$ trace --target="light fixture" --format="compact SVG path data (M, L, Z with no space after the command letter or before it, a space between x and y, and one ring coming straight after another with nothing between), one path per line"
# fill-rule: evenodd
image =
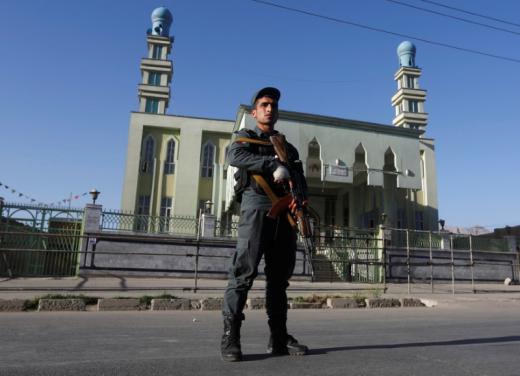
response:
M205 213L207 214L211 214L211 209L213 205L213 202L209 200L208 200L204 203L205 209Z
M93 189L88 193L91 195L93 202L94 205L98 197L101 192L100 192L96 189L95 188Z

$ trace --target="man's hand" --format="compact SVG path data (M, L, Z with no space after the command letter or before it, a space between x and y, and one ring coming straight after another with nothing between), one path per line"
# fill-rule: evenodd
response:
M289 205L288 207L290 211L293 215L295 215L298 208L297 202L294 198ZM301 207L303 208L307 206L308 206L308 202L309 201L305 200L301 203Z
M280 164L278 166L273 173L274 182L279 183L281 183L289 179L290 179L290 174L287 168Z

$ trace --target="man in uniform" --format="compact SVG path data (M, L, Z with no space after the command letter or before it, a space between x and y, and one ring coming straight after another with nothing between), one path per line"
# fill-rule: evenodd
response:
M284 194L283 183L290 179L290 172L277 158L273 147L268 142L271 135L278 133L274 128L278 115L279 90L272 87L265 87L253 95L251 115L256 121L256 129L252 130L243 129L237 132L238 139L231 145L228 156L230 165L238 167L243 190L236 250L232 258L227 289L225 293L223 306L224 326L224 333L221 344L222 359L226 361L238 361L242 359L240 340L240 327L244 318L243 311L249 291L257 274L258 265L263 254L265 262L266 292L266 307L269 328L271 332L267 352L273 355L304 355L308 350L306 346L298 343L296 339L287 333L287 299L286 290L295 265L296 243L296 233L289 223L285 212L274 219L266 216L272 205L264 190L251 178L251 174L261 175L278 197ZM298 151L288 142L286 146L290 163L298 159ZM301 166L295 173L301 174L303 182L303 170Z

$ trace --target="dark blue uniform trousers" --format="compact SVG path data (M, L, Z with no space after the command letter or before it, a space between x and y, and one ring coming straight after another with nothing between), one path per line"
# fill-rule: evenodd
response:
M223 315L233 320L244 320L243 310L247 299L247 295L258 272L258 267L260 260L264 255L266 284L266 309L270 322L277 322L284 325L287 318L287 298L286 291L295 266L296 244L296 233L289 223L284 212L277 220L266 217L268 210L260 209L244 209L241 213L238 229L238 237L236 250L231 261L228 285L224 296Z

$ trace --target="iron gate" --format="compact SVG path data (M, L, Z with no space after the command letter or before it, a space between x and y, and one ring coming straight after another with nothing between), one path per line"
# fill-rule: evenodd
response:
M83 214L83 209L63 208L7 203L0 201L0 276L9 277L64 276L73 276L77 274Z
M368 230L342 227L326 226L315 227L315 238L316 254L311 258L314 272L313 280L318 281L327 281L331 282L338 281L372 283L380 283L384 277L382 239L378 237L377 230Z

